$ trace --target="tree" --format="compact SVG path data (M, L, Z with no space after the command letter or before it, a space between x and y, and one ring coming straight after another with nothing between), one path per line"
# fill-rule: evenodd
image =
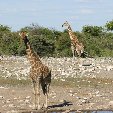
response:
M55 47L55 52L57 55L58 56L63 56L61 57L68 56L72 56L71 47L71 43L68 33L64 31L61 35L62 36L58 36L60 37L56 40Z
M32 25L21 29L20 31L25 31L29 33L29 36L28 37L30 41L33 48L36 52L37 53L41 56L52 56L54 52L54 48L55 38L53 33L52 30L48 29L49 28L40 27L40 26L36 24L32 24ZM23 49L22 50L23 52ZM21 54L21 51L20 52Z
M9 53L10 49L12 41L12 34L10 28L8 26L0 25L0 54L4 54L3 53L7 54L11 53L10 52Z
M90 26L86 25L88 26L83 26L82 32L89 34L93 36L99 36L102 32L103 28L102 27L94 26Z
M108 21L105 26L106 27L108 31L112 31L113 29L113 19L112 21Z

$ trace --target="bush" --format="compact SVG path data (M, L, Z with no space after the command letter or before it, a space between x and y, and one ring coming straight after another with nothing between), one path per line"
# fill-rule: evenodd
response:
M72 57L71 46L71 42L67 30L62 31L64 32L57 31L53 29L50 29L38 26L38 25L33 24L33 25L20 29L20 31L25 31L29 33L29 35L28 37L32 46L32 47L36 53L37 53L41 56L47 56L64 57ZM91 56L113 56L113 33L111 32L105 32L102 27L94 26L83 26L83 28L82 32L74 32L77 36L79 40L79 41L83 43L85 47L85 51ZM10 28L7 26L0 25L0 55L6 54L7 55L25 55L26 53L24 43L20 41L20 36L17 34L20 32L11 32Z

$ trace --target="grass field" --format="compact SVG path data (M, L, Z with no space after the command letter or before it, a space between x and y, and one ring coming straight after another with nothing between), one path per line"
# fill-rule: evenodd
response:
M67 77L69 78L64 78L52 79L52 81L51 85L54 86L69 87L96 87L94 88L98 87L102 87L113 86L113 79L109 79L103 78L99 79L101 78L93 78L83 77L77 78ZM11 86L27 86L32 84L32 82L30 78L26 79L27 80L23 79L19 80L14 78L9 77L9 78L0 77L0 85L2 86L6 85Z

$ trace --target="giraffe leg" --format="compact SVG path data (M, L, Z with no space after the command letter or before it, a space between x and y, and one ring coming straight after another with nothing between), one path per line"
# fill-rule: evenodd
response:
M35 109L37 109L37 94L36 83L37 82L33 81L34 92L35 98L34 97L35 101Z
M35 98L35 109L37 109L37 103L38 105L38 109L40 109L40 82L38 81L33 81L34 92Z
M72 50L73 58L75 57L74 52L74 50Z
M46 99L45 108L49 107L48 106L48 94L44 95L46 96Z
M35 92L35 109L37 109L37 98L36 89Z
M38 110L41 108L40 103L40 80L38 80L37 85L37 90L38 102Z
M75 50L74 46L71 46L71 50L73 55L73 60L75 57Z
M47 87L46 97L46 101L45 108L49 107L48 106L48 98L49 88L50 84L48 84Z

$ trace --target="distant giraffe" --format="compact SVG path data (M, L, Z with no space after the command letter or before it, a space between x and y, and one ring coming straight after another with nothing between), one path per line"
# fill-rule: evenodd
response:
M48 105L47 104L48 96L49 88L51 81L51 72L48 68L48 67L43 64L42 63L39 57L33 50L27 37L27 36L26 32L22 32L18 34L20 35L22 40L24 41L26 48L27 58L29 61L31 65L30 73L30 77L32 81L34 89L35 97L35 107L37 110L37 99L38 101L38 109L40 109L40 85L42 88L44 96L45 94L46 96L46 100L45 107L47 108Z
M80 58L84 52L84 45L81 43L79 41L77 37L73 32L71 27L67 21L61 26L63 27L67 27L68 32L71 40L71 48L73 56L73 59L75 57L75 53L77 53Z

